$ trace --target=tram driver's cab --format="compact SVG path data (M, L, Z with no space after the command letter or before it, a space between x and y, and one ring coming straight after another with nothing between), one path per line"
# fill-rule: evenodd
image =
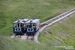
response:
M25 33L26 32L26 28L25 23L24 21L28 21L26 20L20 19L14 22L13 23L13 33L17 35L21 35Z
M32 35L30 34L34 35L37 30L39 29L39 25L40 25L39 19L32 19L26 22L26 34L28 35Z

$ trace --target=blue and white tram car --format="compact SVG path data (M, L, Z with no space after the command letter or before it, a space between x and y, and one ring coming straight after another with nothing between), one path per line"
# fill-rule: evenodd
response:
M40 30L39 29L40 21L39 19L30 19L30 20L26 22L26 34L29 35L34 35L36 31Z
M20 19L14 22L13 23L13 33L16 35L22 35L26 32L26 28L25 23L29 20L27 19Z

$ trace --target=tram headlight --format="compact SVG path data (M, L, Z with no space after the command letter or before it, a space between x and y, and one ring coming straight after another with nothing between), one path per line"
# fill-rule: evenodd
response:
M19 28L19 31L21 31L21 28Z
M15 31L17 31L17 28L15 28Z

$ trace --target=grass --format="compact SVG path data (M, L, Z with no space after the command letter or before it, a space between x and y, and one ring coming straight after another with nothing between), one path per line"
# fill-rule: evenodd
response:
M0 45L2 49L1 50L5 50L6 49L6 50L12 50L13 48L16 48L14 50L19 50L22 49L22 48L25 49L24 47L25 47L24 43L26 44L26 47L27 47L26 49L28 50L29 49L31 48L28 48L29 44L28 43L30 43L31 45L33 46L31 47L32 49L31 50L38 50L38 48L40 48L40 46L42 47L41 50L46 50L47 49L46 46L48 47L49 50L52 48L49 48L49 46L46 45L46 46L44 44L37 44L35 43L35 45L32 45L32 44L34 44L32 41L31 43L30 42L24 42L22 41L21 40L19 41L19 39L10 39L9 36L11 36L11 34L13 34L13 24L12 23L16 20L20 19L20 18L27 18L27 19L37 18L40 19L41 24L42 22L46 21L64 12L65 12L65 9L66 11L70 10L70 9L75 8L74 2L72 1L72 2L69 2L69 1L60 2L59 0L36 0L34 1L34 0L0 0L0 36L1 38L0 38L0 41L1 43L0 43L1 45ZM48 43L48 41L53 41L53 40L56 40L56 38L52 36L52 38L48 37L48 39L46 39L47 37L44 35L43 36L40 36L40 39L39 40L44 42L43 40L45 39L45 42L47 42ZM55 34L53 34L53 32L49 31L48 32L51 33L52 35L55 35ZM15 43L17 40L18 44L17 43ZM36 48L35 45L38 45ZM57 29L58 27L53 29ZM5 48L3 49L3 45ZM7 43L9 44L7 45ZM16 44L16 46L14 44ZM43 45L45 46L43 47ZM70 35L73 36L73 35ZM49 39L51 39L49 40ZM8 48L10 48L8 49ZM73 4L72 3L73 3ZM55 33L55 32L54 32ZM45 37L44 37L45 36ZM45 37L46 37L46 38ZM54 39L55 38L55 39ZM5 41L4 41L5 40ZM9 41L10 41L10 42ZM12 42L11 42L12 41ZM18 41L19 41L19 42ZM31 43L32 43L32 44ZM28 45L27 45L28 44ZM38 46L39 46L39 47ZM19 48L20 47L20 48ZM27 48L28 48L28 49Z
M70 2L67 3L61 2L58 0L54 1L56 0L35 0L37 1L30 0L32 1L28 0L27 1L23 0L9 0L11 1L7 0L8 1L4 0L1 0L0 5L1 9L0 7L0 15L1 13L0 18L0 22L1 20L0 24L1 22L0 27L1 28L3 29L0 29L1 30L0 33L1 35L5 35L3 33L5 32L6 37L8 35L9 37L12 33L13 32L11 28L12 28L12 23L16 20L20 19L21 18L28 18L26 19L36 18L40 19L40 21L41 23L50 19L64 12L66 11L64 10L68 11L68 9L70 9L74 8L74 4L68 3ZM5 30L7 31L4 31Z
M48 44L41 44L35 43L31 41L32 42L22 40L17 38L13 39L12 39L9 37L4 36L0 36L0 50L50 50L50 49L54 50L58 49L57 50L65 49L63 48L56 48L55 46L55 48L52 46Z
M75 47L74 43L75 44L75 40L74 39L75 39L75 21L74 21L75 19L74 19L75 17L74 16L75 16L75 13L72 14L72 15L68 16L68 18L63 19L62 20L46 28L41 34L41 36L39 37L39 41L43 43L48 43L53 41L58 41L61 42L61 44L64 46L65 45L65 46L74 46ZM45 31L47 31L49 35L47 35L47 33ZM60 39L55 38L57 37L60 38ZM63 41L59 40L62 39ZM57 36L55 37L55 36ZM42 39L42 40L41 40ZM64 42L63 42L64 41Z

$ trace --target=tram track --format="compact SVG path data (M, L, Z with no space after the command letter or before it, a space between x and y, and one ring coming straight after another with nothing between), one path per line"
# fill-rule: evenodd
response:
M59 15L60 16L57 16L45 22L40 24L40 30L37 32L36 33L34 38L37 38L33 40L38 43L40 42L38 40L39 32L41 32L47 27L60 20L63 19L68 16L75 12L75 9L73 9L69 11Z
M75 9L73 9L69 11L59 15L60 16L57 16L45 22L40 24L40 28L39 29L35 34L36 35L30 36L26 35L22 35L20 38L24 40L34 41L38 43L40 42L38 40L39 32L41 32L47 27L60 20L66 17L75 12ZM11 37L12 39L12 36Z
M61 18L66 15L74 11L75 11L75 9L71 10L70 11L58 16L52 19L45 22L40 25L40 29L41 28L51 23L56 20Z

